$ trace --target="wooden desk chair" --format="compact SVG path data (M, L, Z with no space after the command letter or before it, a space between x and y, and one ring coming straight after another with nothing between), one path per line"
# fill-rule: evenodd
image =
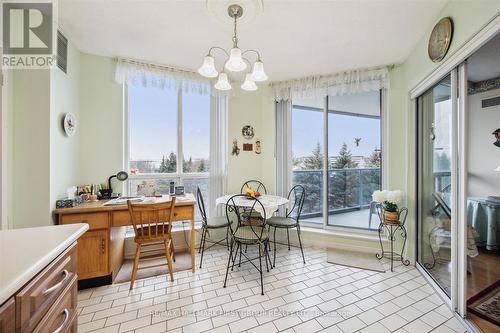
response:
M174 251L171 232L172 224L171 224L174 214L175 197L172 197L170 202L154 203L132 203L129 199L128 207L135 234L136 249L133 268L130 285L130 289L132 289L136 276L137 270L165 266L161 264L139 267L139 260L148 261L164 257L165 255L171 280L173 282L173 263ZM164 243L165 253L160 255L154 255L148 256L147 253L155 252L158 249L145 249L142 253L147 255L140 259L142 246L158 245Z

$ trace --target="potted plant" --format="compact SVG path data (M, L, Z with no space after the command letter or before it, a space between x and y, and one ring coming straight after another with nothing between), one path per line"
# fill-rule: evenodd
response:
M403 195L402 191L398 190L390 191L384 190L382 191L375 191L372 196L374 201L382 204L383 210L383 218L386 223L391 223L395 224L399 223L399 216L400 210L398 206L401 203Z

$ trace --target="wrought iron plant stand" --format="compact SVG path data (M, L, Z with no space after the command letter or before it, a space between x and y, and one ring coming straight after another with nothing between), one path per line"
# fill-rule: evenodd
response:
M376 253L376 256L379 260L385 257L385 258L390 259L391 265L391 272L393 272L394 264L394 259L400 260L403 265L407 266L410 264L410 260L404 259L403 254L405 248L407 237L407 232L405 226L406 221L408 213L408 208L402 208L399 212L399 220L396 222L387 222L384 218L383 209L382 205L378 204L377 207L377 213L379 217L380 222L378 230L378 235L381 249L381 253ZM394 251L394 244L398 231L403 239L403 243L400 254ZM384 250L382 239L384 232L386 232L388 239L390 243L390 251Z

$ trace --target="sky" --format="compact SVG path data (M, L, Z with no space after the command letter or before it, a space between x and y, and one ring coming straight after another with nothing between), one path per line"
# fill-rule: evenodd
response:
M128 92L129 102L130 160L158 160L177 150L177 92L169 89L164 90L131 85ZM380 148L380 120L371 118L350 116L335 114L329 114L328 124L329 128L329 156L337 155L344 141L353 155L369 156L376 148ZM205 95L183 93L183 148L186 159L190 157L196 159L209 157L210 124L210 95ZM323 147L323 112L294 109L292 115L292 149L294 157L309 156L319 141ZM354 104L346 99L342 104L342 111L349 111L349 104ZM358 148L355 144L354 138L362 138ZM365 103L360 109L367 108Z
M177 151L177 92L169 89L164 90L130 85L128 92L129 102L130 160L161 160L162 156ZM183 93L183 147L184 155L187 160L190 156L194 159L203 158L207 159L209 155L210 125L210 95Z
M328 119L328 128L329 134L328 142L329 150L329 156L336 156L341 148L342 144L345 142L353 155L369 156L373 152L375 148L380 148L380 119L350 116L335 114L330 113ZM312 150L316 147L317 141L324 147L323 128L323 112L304 110L294 108L292 115L292 151L294 157L302 157L310 155ZM354 138L361 138L358 148L356 145Z

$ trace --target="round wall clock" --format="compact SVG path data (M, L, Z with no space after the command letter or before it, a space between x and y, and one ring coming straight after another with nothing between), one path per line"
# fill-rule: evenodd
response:
M451 17L445 17L440 20L434 27L431 33L428 44L428 54L430 59L434 62L438 62L442 60L448 52L451 42L453 34L453 23Z
M66 114L63 120L63 127L65 132L68 136L72 136L75 134L77 127L76 117L71 113L66 113Z
M247 125L242 128L242 135L245 139L249 140L253 138L254 136L254 128L252 126L248 125Z

